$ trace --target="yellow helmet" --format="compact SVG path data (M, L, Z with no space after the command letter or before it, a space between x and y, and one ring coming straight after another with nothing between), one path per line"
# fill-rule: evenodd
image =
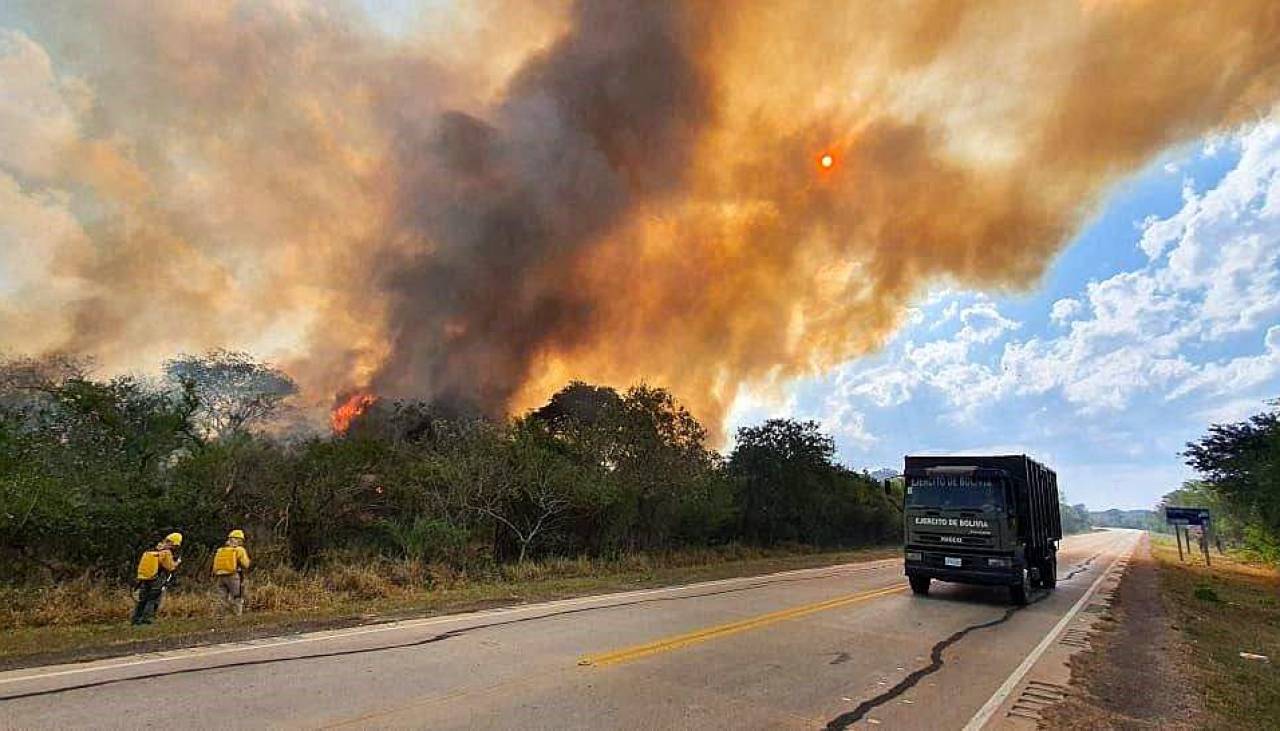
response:
M228 539L234 539L245 540L245 533L239 529L235 529L229 532Z
M175 532L166 536L165 540L175 546L181 546L183 539L182 533Z

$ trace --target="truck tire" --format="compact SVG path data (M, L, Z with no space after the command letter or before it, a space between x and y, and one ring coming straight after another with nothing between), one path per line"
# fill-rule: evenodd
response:
M929 576L922 576L912 575L908 577L911 589L914 594L921 595L927 595L929 591L931 580Z
M1033 590L1046 587L1047 573L1047 563L1043 556L1038 559L1033 561L1029 560L1028 565L1028 573L1030 574L1029 587Z
M1029 570L1024 567L1021 571L1021 582L1010 586L1010 599L1013 604L1019 606L1024 606L1028 604L1032 590Z
M1041 586L1047 590L1051 590L1055 589L1057 581L1056 564L1056 552L1050 552L1041 570L1042 581Z

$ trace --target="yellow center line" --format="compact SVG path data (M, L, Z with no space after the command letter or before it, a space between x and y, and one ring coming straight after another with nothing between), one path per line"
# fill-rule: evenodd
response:
M585 656L578 661L579 666L603 666L617 664L751 630L772 624L828 610L847 606L904 591L906 587L901 584L891 587L838 597L820 602L799 606L729 623L714 626L604 653Z

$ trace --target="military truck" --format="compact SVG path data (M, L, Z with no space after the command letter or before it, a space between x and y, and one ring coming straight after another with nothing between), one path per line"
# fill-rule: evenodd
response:
M927 595L932 579L960 583L1008 586L1012 602L1025 605L1036 589L1053 590L1057 581L1056 552L1061 530L1056 472L1024 455L994 456L906 456L904 469L905 571L914 594Z

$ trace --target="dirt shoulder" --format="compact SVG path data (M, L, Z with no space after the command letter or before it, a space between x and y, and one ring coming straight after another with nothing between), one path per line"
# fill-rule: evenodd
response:
M417 592L393 598L363 601L339 598L296 611L248 612L243 616L166 616L163 606L156 625L133 627L127 623L128 605L119 606L119 621L12 628L0 633L0 670L106 658L123 655L378 623L638 589L652 588L897 557L901 550L896 546L851 551L783 553L745 559L711 560L691 565L676 560L673 565L663 565L657 560L646 568L599 572L586 575L544 575L512 581L464 581L443 590ZM212 599L199 592L188 592L189 596L178 595L175 600L212 605Z
M1275 666L1280 659L1280 571L1215 554L1210 567L1199 557L1181 561L1171 538L1143 538L1118 589L1110 620L1093 640L1093 648L1072 657L1072 696L1046 713L1041 727L1060 729L1111 728L1280 728L1280 674ZM1266 656L1269 662L1242 658L1242 652Z
M1161 589L1160 568L1152 553L1149 539L1144 537L1135 551L1109 612L1089 650L1074 655L1071 660L1071 696L1043 714L1041 727L1055 729L1119 728L1124 729L1201 727L1206 714L1186 669L1191 659L1190 650L1170 612Z
M1280 728L1280 572L1273 566L1265 566L1214 554L1208 567L1198 557L1193 561L1180 562L1172 539L1153 543L1153 552L1160 566L1161 589L1190 651L1188 670L1203 700L1208 716L1206 725L1217 728ZM1267 661L1248 659L1240 653L1265 656Z

